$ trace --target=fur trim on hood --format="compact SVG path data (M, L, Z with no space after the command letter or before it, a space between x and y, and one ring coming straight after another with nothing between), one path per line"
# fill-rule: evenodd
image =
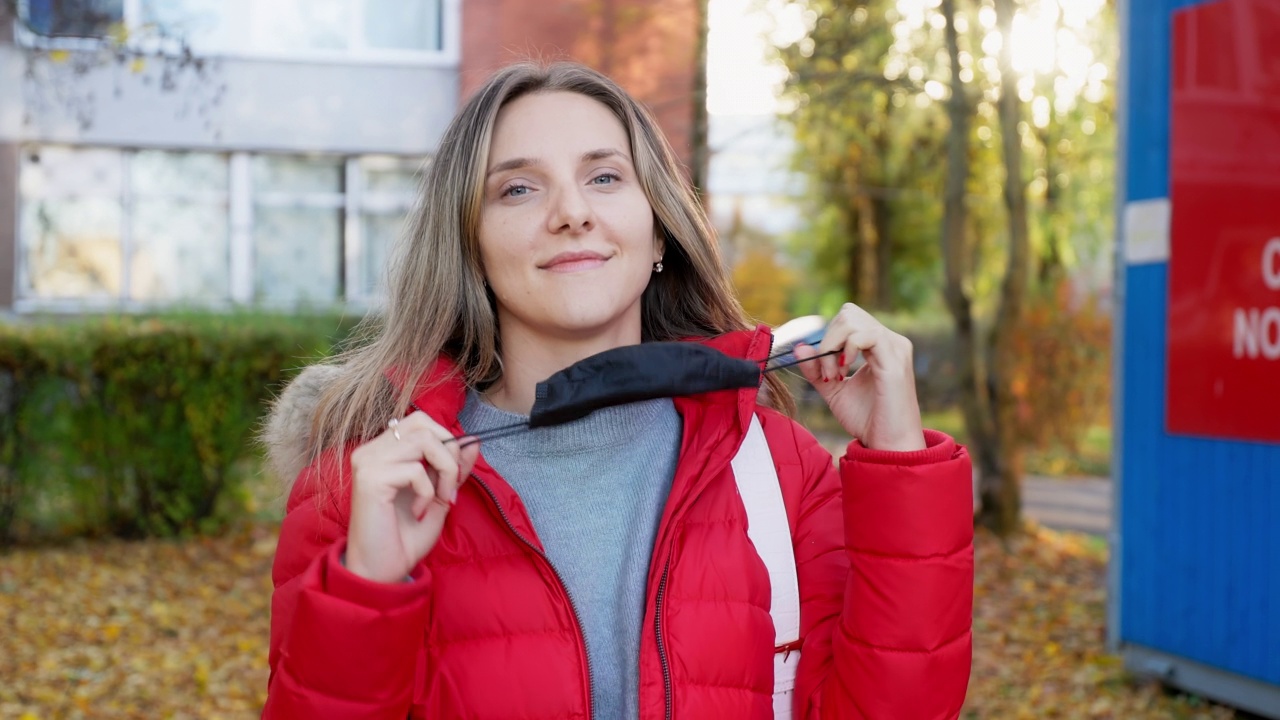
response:
M272 404L267 421L259 438L266 448L269 471L287 488L292 486L299 474L311 461L308 449L311 444L312 424L321 394L344 370L339 365L317 364L306 368L292 381Z

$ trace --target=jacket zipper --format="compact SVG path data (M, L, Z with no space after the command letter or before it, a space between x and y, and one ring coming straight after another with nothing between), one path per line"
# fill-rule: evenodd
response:
M663 677L664 695L664 714L665 720L672 720L673 714L673 701L671 672L663 635L662 614L663 603L670 567L669 558L664 567L657 593L655 604L655 635ZM771 334L766 358L772 355L774 341ZM764 371L760 376L760 385L764 384Z
M673 713L672 682L669 661L667 655L663 636L662 615L662 608L670 565L669 559L664 567L657 593L655 605L655 629L656 641L662 670L664 691L664 716L667 720L671 720Z
M586 641L581 618L575 602L571 593L559 572L543 551L515 529L507 514L493 492L485 482L473 473L470 477L474 479L485 492L497 510L510 531L531 550L545 562L552 571L568 599L582 643L586 666L586 682L588 690L587 699L587 717L592 718L592 682L590 672L591 663L589 646Z
M472 476L483 489L512 533L536 554L543 559L556 577L568 598L583 645L587 668L588 704L588 719L591 715L591 704L590 649L586 642L581 619L571 593L559 572L549 558L530 541L517 531L494 494L485 482L473 473ZM665 565L658 589L655 604L655 634L663 676L664 696L664 720L673 720L673 703L671 671L663 637L662 618L662 607L670 566L669 558ZM771 334L766 358L773 353L774 339ZM764 383L764 373L762 371L760 385ZM413 403L414 409L421 410Z

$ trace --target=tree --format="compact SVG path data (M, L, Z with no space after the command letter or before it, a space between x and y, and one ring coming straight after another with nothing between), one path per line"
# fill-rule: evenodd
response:
M1021 123L1022 102L1018 93L1018 77L1014 70L1011 40L1014 12L1013 0L994 0L997 24L1002 40L999 58L1000 94L997 100L1004 171L1003 195L1008 223L1007 257L995 321L987 341L988 382L972 387L974 393L987 393L989 397L982 404L989 416L983 423L991 433L986 440L992 446L981 458L979 492L982 504L979 520L1001 535L1015 531L1020 523L1021 448L1013 441L1011 404L1007 391L1018 361L1013 352L1015 335L1019 328L1029 280L1029 239L1026 190L1023 174Z
M959 404L980 478L981 522L1004 534L1019 528L1019 484L1025 448L1048 438L1069 442L1087 428L1056 421L1052 398L1098 396L1079 392L1079 383L1098 376L1088 364L1106 352L1080 353L1045 339L1071 325L1073 292L1064 292L1081 251L1094 252L1111 238L1111 108L1105 84L1113 45L1109 7L1101 0L978 0L941 0L936 11L915 3L812 1L814 20L807 38L780 53L792 75L787 89L798 102L794 120L802 163L813 184L812 251L822 267L846 269L845 288L868 291L865 259L889 246L889 269L879 268L874 283L900 286L904 277L936 277L930 264L907 275L900 271L905 237L894 228L905 219L927 219L933 228L912 228L911 240L923 239L939 250L942 301L954 327ZM898 201L909 196L923 198L917 211L900 213ZM899 199L883 208L865 202L879 193ZM899 148L910 148L907 162L893 160ZM1032 399L1026 388L1052 389ZM1045 347L1060 355L1030 357ZM878 233L864 226L866 218L874 219ZM1096 313L1084 322L1093 329Z
M122 80L126 75L140 75L143 84L154 84L165 92L196 91L185 112L194 110L216 137L218 130L212 126L212 118L226 91L218 61L196 55L184 33L173 29L177 26L154 21L131 29L125 25L123 3L105 3L88 0L67 0L39 5L13 0L0 0L0 22L6 30L16 25L23 41L24 123L30 125L41 110L57 107L61 115L73 118L82 132L94 124L97 99L91 87L81 81L90 74L103 69L114 70L114 93L122 93ZM59 40L75 39L74 51L65 48ZM0 41L11 39L0 34Z
M809 178L810 223L804 232L814 276L844 298L873 309L918 305L926 283L897 282L903 270L927 274L936 261L936 247L925 233L913 232L921 216L930 213L926 176L937 173L931 159L939 150L940 113L913 100L924 90L924 63L916 63L910 73L893 71L891 63L911 60L911 56L893 52L895 37L891 30L896 11L893 0L810 0L804 5L813 17L812 27L804 39L779 49L779 58L790 72L784 92L796 108L787 118L794 128L797 147L795 166ZM927 31L915 33L912 43L923 56L933 40Z

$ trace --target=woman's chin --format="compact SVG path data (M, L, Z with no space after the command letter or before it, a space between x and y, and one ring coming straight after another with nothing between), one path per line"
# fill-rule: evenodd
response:
M622 310L615 310L600 302L583 301L579 304L561 308L551 313L548 322L541 324L548 336L578 341L609 337L628 337L633 334L638 336L640 327L639 313Z

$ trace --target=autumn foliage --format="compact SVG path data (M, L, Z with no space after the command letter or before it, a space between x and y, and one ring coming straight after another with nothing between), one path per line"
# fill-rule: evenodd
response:
M733 268L732 279L740 301L751 319L774 326L780 325L790 319L789 310L791 295L796 284L795 272L777 261L776 250L768 246L755 246L747 248Z
M1019 447L1035 450L1057 445L1075 454L1088 428L1109 422L1112 327L1111 317L1091 298L1075 300L1070 283L1062 282L1048 291L1030 294L1012 342L1016 373L1002 385L1011 394L1012 434Z

